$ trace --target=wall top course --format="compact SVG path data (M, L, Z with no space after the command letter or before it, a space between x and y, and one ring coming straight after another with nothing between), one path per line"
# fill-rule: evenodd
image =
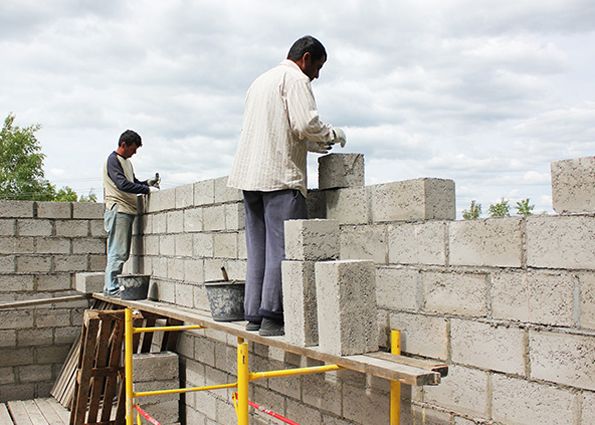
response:
M25 218L34 217L35 209L35 203L32 201L14 201L0 200L0 217L21 218L21 217Z

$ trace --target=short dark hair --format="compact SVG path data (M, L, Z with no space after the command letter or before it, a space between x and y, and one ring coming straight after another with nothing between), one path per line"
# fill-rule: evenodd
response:
M293 43L286 58L295 61L299 60L307 51L311 54L313 60L317 60L327 57L326 51L324 47L320 41L315 38L311 36L304 36Z
M125 130L121 135L119 139L118 146L120 146L124 144L127 146L135 145L139 147L142 146L142 140L139 134L132 130Z

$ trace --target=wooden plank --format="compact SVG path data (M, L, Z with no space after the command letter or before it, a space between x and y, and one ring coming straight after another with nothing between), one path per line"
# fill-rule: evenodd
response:
M18 301L7 303L0 304L0 309L13 309L28 306L40 305L47 304L51 307L55 304L66 302L82 300L90 298L91 294L83 294L81 295L75 295L59 297L37 299L31 300Z
M13 425L13 422L6 406L4 403L0 403L0 424L5 425Z
M71 383L76 372L76 367L80 353L82 333L78 337L72 346L55 383L50 393L56 400L64 406L70 406L70 402L72 397L72 393L73 387Z
M95 360L93 364L97 368L102 368L106 365L108 360L107 357L109 345L109 338L113 329L114 321L109 319L105 320L101 320L98 341L98 346L95 355ZM87 417L87 422L95 422L99 410L100 398L103 392L104 376L94 373L96 368L92 368L90 375L92 380L90 399Z
M45 418L42 414L34 400L23 400L23 405L33 425L49 425Z
M448 373L448 365L444 363L440 363L432 360L426 360L413 358L400 355L395 355L385 352L376 352L374 353L364 354L367 356L401 364L440 373L441 377L446 377Z
M112 415L113 401L115 395L118 395L118 402L121 396L118 392L118 376L122 376L121 368L119 368L120 362L120 358L122 351L122 346L124 330L124 320L116 320L113 327L109 342L109 346L107 366L108 367L119 370L117 372L107 377L105 381L105 387L103 395L103 402L100 422L105 422L109 421ZM121 311L119 316L123 319L123 312Z
M48 425L64 425L68 422L64 422L62 418L51 405L46 398L41 398L33 400L36 405L43 416L47 422ZM58 406L57 402L54 403Z
M87 309L84 316L85 329L85 337L83 340L82 352L79 371L79 376L77 376L77 382L74 399L73 410L71 416L71 425L83 425L85 420L90 383L92 365L95 359L95 352L97 340L97 334L99 327L99 320L90 317L94 315Z
M14 425L33 425L26 410L22 401L9 401L7 404L10 413L13 419Z
M58 403L55 399L51 398L46 398L46 403L49 407L53 409L61 419L64 424L69 424L70 418L70 412L65 408Z
M303 347L294 345L287 342L284 337L262 337L256 333L245 331L245 322L216 322L210 316L200 313L193 309L170 305L148 300L138 301L121 300L104 296L100 294L93 294L97 298L151 313L173 318L188 323L201 325L214 330L219 330L256 343L281 349L285 351L321 361L330 364L335 364L348 369L372 375L389 380L397 381L411 385L436 385L440 383L440 373L426 370L407 365L363 355L343 357L321 352L318 347Z
M154 333L151 332L147 333L142 333L142 340L141 353L150 353ZM146 318L143 327L154 327L156 319L154 315L150 315L152 316Z

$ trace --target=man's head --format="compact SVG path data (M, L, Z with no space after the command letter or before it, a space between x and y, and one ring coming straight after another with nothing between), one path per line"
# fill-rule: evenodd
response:
M122 133L119 139L117 153L125 158L129 158L135 154L138 147L142 146L142 140L140 136L134 131L130 130L126 130L126 131Z
M293 43L287 55L287 59L291 60L297 64L305 75L306 75L312 80L319 77L319 72L327 58L326 50L320 41L311 36L304 36Z

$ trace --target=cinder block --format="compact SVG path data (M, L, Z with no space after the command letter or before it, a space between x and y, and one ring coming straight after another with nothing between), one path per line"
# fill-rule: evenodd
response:
M89 273L76 273L75 278L75 289L80 292L87 293L102 292L104 286L105 274L104 272L93 272Z
M285 258L289 260L315 261L335 259L339 257L339 226L337 221L333 220L325 220L316 219L312 220L289 220L285 221Z
M34 211L35 203L32 201L14 201L0 200L0 217L21 218L32 218L34 215Z
M387 230L385 225L360 225L358 226L342 226L340 230L340 259L369 259L378 264L387 264Z
M241 231L239 232L238 233L238 259L247 259L247 255L246 236L245 231Z
M167 213L167 232L171 234L172 233L179 233L184 232L184 211L179 210L177 211L171 211Z
M570 214L595 213L595 173L592 172L595 168L595 157L591 156L581 158L557 161L551 162L552 192L552 199L553 209L560 214Z
M531 378L543 380L589 390L595 390L595 352L595 339L591 336L585 336L551 332L543 332L530 330L529 335L529 355L531 363Z
M3 386L15 383L14 369L11 367L0 367L0 385ZM2 419L4 414L8 419L8 421L12 422L11 418L10 420L6 410L2 410L7 408L3 404L0 408L0 419Z
M40 273L49 272L51 269L51 256L34 256L24 255L16 258L16 269L18 273Z
M444 408L459 413L487 418L488 412L488 374L485 372L456 365L450 365L447 378L442 381L440 385L436 386L428 386L424 387L424 402Z
M583 392L582 399L582 422L579 423L582 425L587 425L592 418L595 418L595 393Z
M177 280L184 280L184 259L178 258L167 258L167 278Z
M40 219L18 219L17 222L17 232L19 236L52 236L52 223L50 220Z
M548 385L530 382L494 373L492 377L492 417L497 423L516 424L533 424L566 425L573 423L577 413L575 409L577 396L571 392Z
M69 290L72 288L71 279L71 273L62 273L60 274L38 275L37 287L37 291L58 291Z
M194 240L193 243L193 252L195 257L213 257L213 234L209 233L198 233L193 235Z
M16 233L16 220L12 219L0 219L0 236L14 236Z
M378 307L394 311L401 311L403 310L418 311L421 300L421 289L419 281L420 272L418 270L390 267L376 267L376 273L377 301Z
M451 319L451 341L452 361L461 364L475 366L481 368L521 375L525 375L525 334L523 330L514 327L502 326L464 320Z
M483 273L447 273L427 271L421 271L421 279L423 287L424 311L434 313L451 314L467 316L486 316L487 312L487 275Z
M34 250L38 253L46 253L69 254L71 251L71 239L67 238L57 238L55 237L45 238L36 238L36 244L35 242L36 249Z
M316 292L318 311L319 337L319 343L321 351L339 355L354 355L378 350L377 310L374 262L365 260L347 260L339 261L317 262L315 268Z
M53 336L54 328L49 328L41 329L36 326L35 328L18 330L17 333L17 347L23 347L40 346L53 345ZM62 325L69 325L69 319L67 318L66 322Z
M203 210L203 229L207 231L225 230L225 208L222 204L217 206L205 207Z
M71 312L67 309L36 309L35 312L35 324L36 328L53 328L64 325L69 326L71 325L70 320L70 316Z
M107 257L106 255L92 254L91 253L88 257L88 271L100 271L105 270Z
M237 258L237 235L234 231L234 233L217 233L213 234L213 245L214 257L231 258Z
M170 234L166 234L159 236L159 251L160 255L165 256L175 256L175 235Z
M193 287L195 286L181 283L175 283L175 289L176 305L184 307L193 307ZM186 263L184 261L184 266Z
M184 224L184 232L198 232L203 230L203 212L202 208L192 208L184 210L184 216L183 220Z
M364 154L328 154L318 158L318 170L319 182L318 187L320 190L327 189L357 187L362 187L365 185L364 170Z
M364 186L355 188L349 188L334 190L330 190L326 192L326 218L337 220L341 225L346 224L366 224L369 220L369 208L368 193Z
M0 255L0 273L11 273L15 272L16 263L15 260L15 256L11 255L4 256Z
M133 376L134 382L141 382L162 381L175 380L179 379L178 354L171 352L161 352L159 353L145 353L133 355Z
M243 203L235 203L231 204L226 204L224 208L225 208L225 226L226 230L239 230L245 228L245 211Z
M371 216L373 222L400 221L430 220L434 219L441 220L455 220L455 185L453 180L427 178L423 178L369 186L371 201Z
M413 264L446 265L446 246L447 222L433 222L392 224L388 226L388 259L389 263L403 264Z
M326 219L326 191L314 189L311 189L307 191L306 203L308 218L313 219Z
M385 392L373 391L367 390L359 386L355 386L344 384L343 389L343 405L344 417L349 420L353 421L358 424L388 424L389 422L389 394Z
M72 217L75 219L98 219L103 218L105 207L104 203L88 202L73 202L72 205L73 210Z
M574 269L595 269L595 217L581 216L547 216L541 217L537 216L528 218L526 227L527 265L531 267Z
M0 329L16 329L29 328L33 327L34 320L34 316L32 311L24 310L0 310Z
M500 267L520 267L522 259L522 233L521 226L522 220L518 218L494 218L482 220L466 220L449 223L449 238L450 254L449 259L451 265L495 266Z
M390 314L389 319L391 329L399 329L401 332L401 349L405 353L446 360L447 356L448 337L447 330L447 320L443 318L401 312Z
M175 255L179 257L191 257L193 254L193 234L187 234L181 233L183 234L178 234L174 235L175 243Z
M282 261L282 268L283 304L285 324L285 332L286 338L290 343L302 346L312 346L318 344L318 324L314 262L308 261Z
M194 184L186 184L188 185L179 186L175 188L175 197L176 199L175 208L180 209L189 207L195 204L193 199L194 195Z
M0 277L0 292L11 292L30 291L34 290L34 275L4 275Z
M206 180L197 182L193 184L194 196L194 205L198 206L205 205L213 204L215 199L214 192L214 179L209 179L211 180Z
M56 220L55 224L56 230L56 236L61 237L83 237L89 234L89 220Z
M167 213L163 212L162 212L152 215L153 219L153 226L152 233L157 234L163 234L167 232Z
M302 398L303 402L316 408L322 411L329 411L336 415L341 416L342 396L342 384L335 376L327 374L318 374L314 375L304 375L302 378Z
M63 218L67 219L72 217L72 204L69 202L37 202L37 217L42 218L50 218L54 219L59 218Z
M106 254L106 240L97 238L77 238L72 240L72 250L73 254Z
M228 176L224 176L216 179L214 181L215 203L235 202L243 200L243 195L241 190L229 187L227 184L228 180Z
M87 271L88 265L88 260L87 255L55 255L54 260L55 272L68 272Z
M201 259L189 258L191 259L185 259L184 264L184 278L185 282L191 283L198 284L204 283L204 269L203 260Z
M579 281L579 322L581 327L592 329L595 329L595 274L591 273L581 273L578 275Z

